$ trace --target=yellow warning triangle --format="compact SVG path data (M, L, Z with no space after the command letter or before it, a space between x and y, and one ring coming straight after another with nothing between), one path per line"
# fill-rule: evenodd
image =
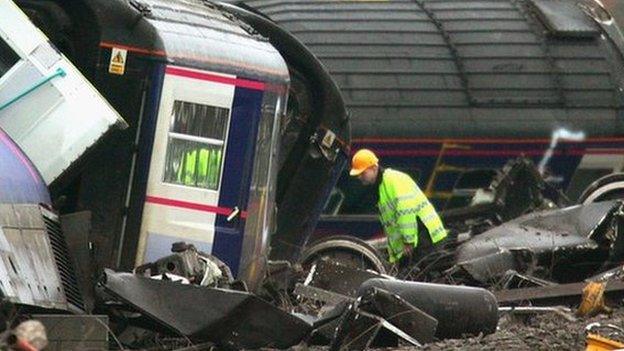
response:
M124 63L124 61L123 57L120 52L117 52L117 53L113 59L112 61L113 63L122 64Z

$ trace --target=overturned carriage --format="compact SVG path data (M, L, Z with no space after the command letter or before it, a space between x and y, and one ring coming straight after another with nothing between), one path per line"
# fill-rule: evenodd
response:
M328 194L346 160L349 141L349 127L340 93L321 65L298 41L265 18L231 6L199 1L87 1L68 4L62 1L17 1L18 5L30 18L94 85L127 122L129 128L112 130L49 184L53 199L62 213L87 212L92 217L88 240L97 247L98 266L128 268L170 253L172 242L185 241L222 259L238 277L254 287L264 275L271 240L277 245L271 254L278 259L295 260L299 253L291 247L302 247L312 230Z

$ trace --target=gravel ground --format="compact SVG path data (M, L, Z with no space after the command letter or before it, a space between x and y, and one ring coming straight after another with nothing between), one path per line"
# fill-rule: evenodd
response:
M591 323L598 322L603 326L593 332L620 341L624 342L624 333L614 329L603 327L607 324L612 324L620 328L624 328L624 308L619 308L610 315L602 315L591 318L579 318L575 321L571 321L555 313L545 313L524 318L503 316L500 321L498 331L492 335L455 340L448 340L426 345L423 349L428 351L443 350L584 350L586 345L586 334L585 327Z
M624 307L615 310L611 315L601 315L591 318L576 318L573 322L555 313L543 313L539 315L527 316L512 316L506 315L502 316L497 333L491 335L444 341L428 344L421 348L410 346L404 346L397 348L375 349L379 351L397 350L406 351L425 350L429 351L448 350L494 350L498 351L537 350L585 350L586 344L586 326L595 322L600 323L602 327L594 329L592 332L624 343L624 332L603 326L611 324L624 329ZM328 347L300 347L292 348L298 351L328 351Z

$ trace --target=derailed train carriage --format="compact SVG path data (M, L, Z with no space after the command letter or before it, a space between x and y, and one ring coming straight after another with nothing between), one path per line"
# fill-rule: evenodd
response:
M299 42L264 18L229 6L197 1L87 1L80 2L22 1L16 2L30 18L94 85L127 122L128 128L107 130L100 142L81 150L86 154L67 163L56 176L47 179L54 205L64 214L80 213L66 218L66 228L84 231L83 219L91 217L88 241L94 244L98 266L130 269L142 263L170 253L172 242L185 241L223 260L238 278L254 289L263 277L269 255L269 241L273 247L271 255L279 259L297 260L298 252L291 247L301 247L313 229L327 196L346 161L349 141L349 127L340 93L320 64ZM10 83L16 68L9 64L1 79ZM87 108L79 111L83 116L93 112ZM1 48L12 52L12 42ZM12 136L20 143L18 128ZM65 233L72 238L86 233ZM57 128L68 130L74 126L67 124Z
M472 183L487 184L487 170L499 169L510 159L520 156L531 157L537 165L550 145L553 131L561 128L585 134L572 141L568 133L561 133L553 155L545 167L558 186L575 200L587 185L600 176L621 170L622 48L622 4L617 1L515 0L499 1L477 0L398 0L394 1L270 1L236 1L269 17L299 38L326 66L340 87L352 116L354 146L374 148L389 166L403 169L420 179L422 186L441 208L461 205L452 191L470 188L470 172L481 169L482 173L473 175ZM362 214L371 209L357 197L358 190L346 182L338 187L346 196L337 214ZM454 182L464 177L464 184Z
M266 15L305 43L327 68L340 87L351 114L354 148L367 147L377 152L385 165L410 173L440 210L458 208L469 205L476 189L488 186L506 163L518 157L529 157L554 187L565 192L570 199L583 203L622 197L623 152L622 103L624 38L622 32L624 7L621 1L511 0L460 0L330 1L250 1L233 2ZM376 216L375 197L344 173L333 193L315 233L315 239L322 240L335 235L374 239L384 237ZM352 244L339 237L333 244L319 244L333 250L337 244L345 251L352 251Z

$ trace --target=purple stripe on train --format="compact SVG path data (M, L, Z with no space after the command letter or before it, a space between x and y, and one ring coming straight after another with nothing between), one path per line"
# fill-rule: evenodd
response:
M10 203L14 204L33 203L40 203L49 204L51 203L47 187L39 173L28 158L3 130L0 129L0 203Z

